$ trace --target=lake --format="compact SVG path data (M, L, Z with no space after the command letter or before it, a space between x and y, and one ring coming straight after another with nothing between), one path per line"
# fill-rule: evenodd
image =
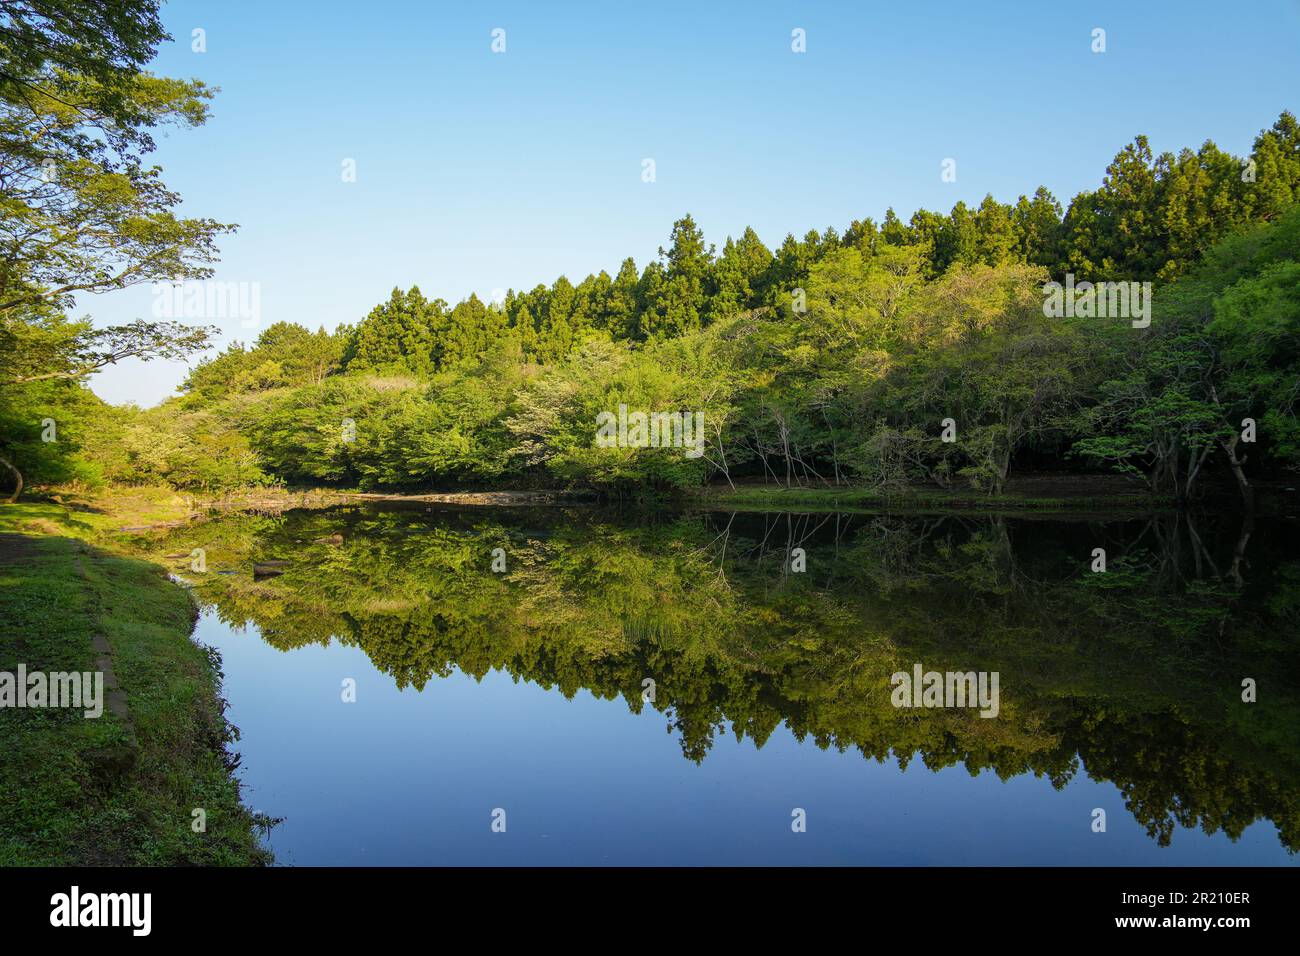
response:
M1300 836L1300 675L1297 666L1300 548L1295 520L1175 514L1126 518L953 515L628 512L562 508L452 509L406 503L216 517L143 545L170 561L202 605L195 638L221 651L229 719L239 728L246 803L281 820L267 838L279 863L291 865L772 864L1292 865ZM947 674L966 675L997 691L996 710L952 694ZM901 677L934 672L943 686L900 707ZM253 562L288 561L272 576L254 576Z

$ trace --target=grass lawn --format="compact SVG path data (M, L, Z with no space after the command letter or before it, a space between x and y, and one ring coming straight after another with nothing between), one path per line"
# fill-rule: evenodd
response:
M114 674L125 696L129 722L106 707L101 718L87 719L81 710L0 708L0 865L245 865L269 861L256 840L260 821L241 804L226 745L232 739L217 688L219 662L190 638L195 611L186 591L170 582L159 566L113 553L91 542L122 520L102 512L79 512L55 503L0 505L0 670L87 671L96 670L95 636L107 640ZM194 809L205 811L205 832L194 832Z

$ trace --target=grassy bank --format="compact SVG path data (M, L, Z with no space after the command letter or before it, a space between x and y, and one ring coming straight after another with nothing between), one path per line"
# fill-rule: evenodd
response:
M120 513L101 505L67 505L51 502L0 506L0 670L93 671L105 648L125 706L89 720L79 709L0 709L0 793L0 865L246 865L269 861L256 840L260 820L242 805L228 747L233 738L218 691L219 661L190 639L195 611L187 593L169 581L160 567L113 552L99 543L126 522L174 521L184 505L148 494L120 502ZM196 808L205 811L205 832L194 832Z

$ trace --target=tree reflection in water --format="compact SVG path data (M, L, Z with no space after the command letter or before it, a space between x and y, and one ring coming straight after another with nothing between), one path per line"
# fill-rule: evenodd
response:
M1033 772L1061 788L1079 772L1117 785L1130 812L1162 846L1180 825L1238 837L1255 819L1270 819L1288 851L1300 846L1300 699L1296 660L1300 556L1285 524L1173 514L1129 520L1051 520L964 515L732 514L633 515L553 509L448 510L346 507L215 518L148 544L157 555L205 551L209 573L176 572L194 582L197 596L230 625L254 624L267 642L283 650L335 641L358 647L400 687L418 688L457 669L478 678L495 669L571 697L579 690L662 712L688 760L704 761L717 734L729 732L760 747L783 722L799 738L906 766L917 759L933 770L958 764L1006 778ZM973 710L895 709L890 702L890 675L917 662L939 670L1000 672L1002 706L997 719L981 719ZM279 577L253 580L251 564L272 557L292 561ZM1092 549L1106 548L1107 571L1090 571ZM1241 701L1245 678L1258 682L1258 703ZM493 548L507 553L507 571L491 572ZM653 700L645 699L644 679L654 680Z

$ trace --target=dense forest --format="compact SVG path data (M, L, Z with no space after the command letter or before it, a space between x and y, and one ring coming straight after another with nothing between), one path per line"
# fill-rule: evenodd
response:
M1300 125L1289 111L1256 137L1249 157L1232 156L1212 144L1157 155L1142 135L1118 152L1097 187L1063 205L1043 187L1009 205L988 196L977 206L864 219L768 247L751 228L715 247L688 214L677 221L657 258L640 269L632 258L574 284L567 276L488 304L473 295L453 306L417 288L398 289L357 322L332 331L281 321L197 364L176 396L151 409L107 406L86 385L96 368L129 358L188 358L206 350L214 329L155 320L106 330L70 316L76 294L209 277L224 223L178 218L175 197L144 162L155 125L202 123L211 93L200 81L172 81L139 72L132 58L153 39L147 24L128 24L120 48L83 63L78 45L30 55L31 83L0 82L1 189L6 211L0 234L0 479L15 496L24 482L156 483L209 492L265 483L322 484L391 490L502 486L581 486L618 496L745 480L786 486L959 487L997 495L1018 470L1120 471L1168 499L1193 500L1214 480L1234 482L1249 506L1253 481L1300 465L1296 405L1300 376ZM622 405L639 411L703 413L703 455L677 448L597 446L595 421ZM1089 304L1060 315L1045 305L1051 283L1151 283L1149 325ZM73 97L96 102L100 115L66 107Z

